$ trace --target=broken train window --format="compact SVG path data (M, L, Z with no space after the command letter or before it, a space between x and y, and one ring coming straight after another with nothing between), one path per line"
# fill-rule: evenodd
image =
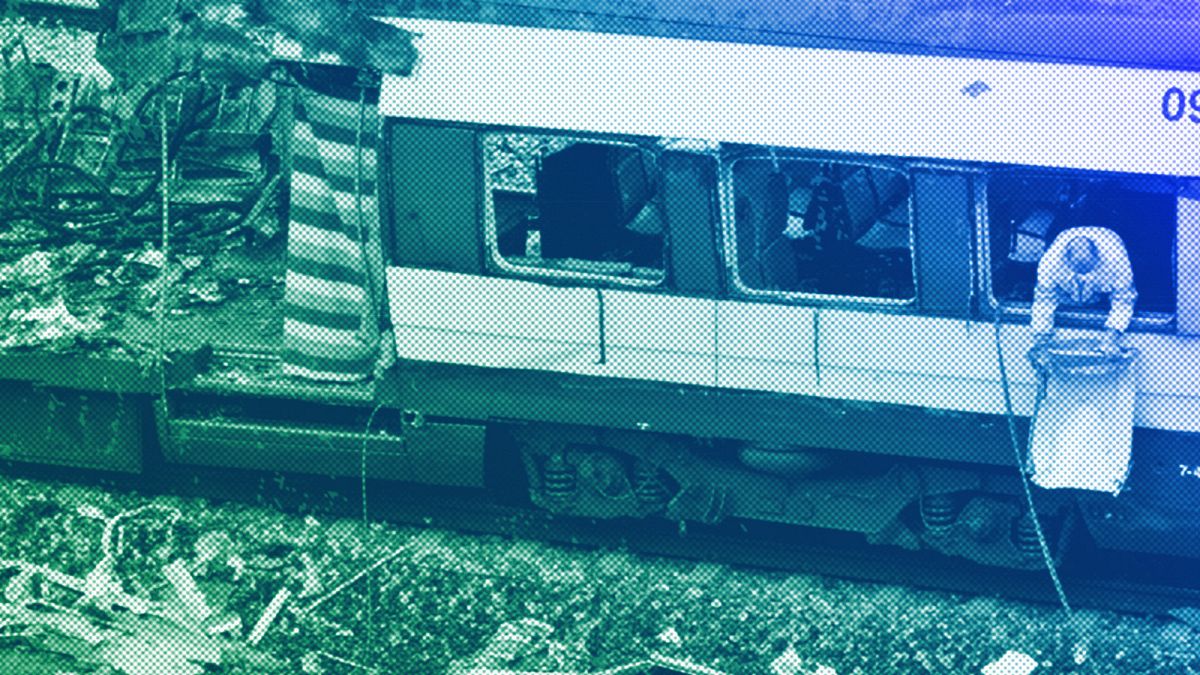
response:
M886 302L908 302L915 297L910 211L910 187L905 172L874 163L787 156L781 151L756 149L727 165L726 186L731 197L727 202L726 222L732 222L732 247L736 256L735 281L740 290L753 294L838 296Z
M555 276L596 276L634 284L657 284L664 279L664 221L658 191L657 153L653 145L548 135L491 132L483 136L486 240L494 263L508 272Z
M1040 258L1059 234L1073 227L1102 227L1112 230L1122 239L1129 257L1138 294L1135 318L1142 321L1167 320L1176 312L1175 271L1175 246L1180 197L1177 180L1161 176L1086 173L1062 173L1032 170L1003 171L989 176L987 191L992 300L1009 309L1027 311L1032 299ZM1110 309L1107 296L1098 298L1093 307L1062 307L1077 319L1100 322Z

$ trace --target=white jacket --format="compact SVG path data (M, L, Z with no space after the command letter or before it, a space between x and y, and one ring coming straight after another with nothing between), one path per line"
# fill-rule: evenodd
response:
M1086 304L1092 302L1097 294L1109 294L1111 306L1105 328L1125 332L1132 317L1137 296L1128 255L1120 237L1109 229L1097 227L1079 227L1066 230L1057 236L1040 261L1037 274L1037 281L1031 313L1031 325L1035 333L1048 332L1053 329L1055 312L1060 301L1072 304ZM1077 274L1065 261L1065 251L1070 241L1080 236L1087 237L1095 243L1099 253L1100 261L1096 268L1084 275Z

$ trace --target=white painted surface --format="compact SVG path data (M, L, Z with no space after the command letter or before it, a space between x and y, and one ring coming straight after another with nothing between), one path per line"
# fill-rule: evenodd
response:
M731 301L721 301L719 317L719 345L722 359L743 359L787 362L811 366L814 362L814 319L815 309L801 306Z
M1003 393L1000 382L940 377L917 373L905 373L879 369L868 370L830 367L822 367L820 395L824 397L979 413L1005 414ZM1010 382L1014 411L1019 415L1031 415L1035 388L1031 383Z
M604 293L606 325L607 363L598 367L588 363L569 372L712 386L716 380L714 353L714 302L707 300L641 292L605 289Z
M1176 253L1177 305L1176 317L1179 333L1187 335L1200 336L1200 198L1180 196L1177 201L1177 232Z
M887 155L1200 176L1200 154L1194 151L1200 129L1185 113L1178 122L1165 119L1162 100L1167 89L1200 90L1200 73L809 49L413 19L386 19L390 23L422 34L417 43L422 59L411 77L385 75L379 109L382 115L483 124L688 138ZM961 90L978 81L990 90L974 98Z
M842 310L826 310L821 315L821 357L823 366L854 368L876 368L883 364L892 371L935 374L944 377L997 380L999 376L992 324L916 316L883 314L867 315L862 312ZM1015 372L1010 364L1010 377L1026 382L1032 374ZM1006 328L1005 334L1017 329Z
M739 357L721 357L719 364L719 381L721 387L733 389L767 391L810 396L822 396L815 367L809 363L760 359L750 359Z
M561 343L539 343L528 339L412 326L395 326L394 331L397 353L400 358L418 361L499 368L552 371L561 369L564 364L595 357L595 348L589 345Z
M388 294L392 320L395 325L432 328L535 340L571 343L589 343L594 341L598 331L597 305L593 290L582 288L564 288L515 279L482 276L408 267L390 267L387 272Z
M595 290L557 287L517 279L487 277L416 268L394 267L388 269L388 303L396 332L398 356L409 359L504 368L523 368L559 372L702 385L714 385L716 375L713 354L713 305L711 301L605 289L606 360L600 364L599 315Z
M702 386L711 386L714 380L713 359L710 354L667 353L634 348L610 346L607 351L607 361L603 364L598 363L598 350L593 348L585 354L556 364L547 370L572 374L643 380Z
M605 289L604 294L608 344L615 346L623 346L655 351L712 355L714 351L714 304L712 300L640 292Z
M1170 396L1140 392L1135 402L1134 419L1135 426L1173 431L1200 431L1200 396Z
M607 362L600 364L595 292L591 289L557 288L526 281L412 268L388 268L389 301L399 358L497 368L510 368L783 393L1001 415L1005 409L991 323L841 310L821 309L819 349L814 349L814 308L722 301L714 315L713 301L606 289ZM1200 378L1194 365L1200 362L1200 339L1148 334L1129 335L1128 344L1141 350L1134 420L1136 426L1184 431L1200 431ZM1001 333L1016 414L1032 414L1036 378L1024 355L1033 342L1027 325L1004 325ZM1063 339L1096 334L1092 331L1060 330ZM714 354L713 330L719 332L719 359ZM812 357L820 353L819 375Z
M718 322L719 346L718 382L721 387L748 390L772 391L804 395L819 395L814 356L814 309L805 307L732 301L720 301Z

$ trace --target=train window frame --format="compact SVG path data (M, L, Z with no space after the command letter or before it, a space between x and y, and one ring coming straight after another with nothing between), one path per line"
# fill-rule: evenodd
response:
M977 247L979 252L980 292L992 315L999 313L1001 317L1026 323L1031 319L1033 302L1003 301L997 298L995 292L992 240L996 225L992 221L991 199L994 178L1001 176L1023 173L1036 177L1082 180L1109 177L1116 179L1132 177L1178 181L1178 177L1155 174L1133 174L1035 166L1001 166L982 171L982 179L976 183L976 203ZM1102 329L1108 316L1108 309L1080 308L1059 305L1055 314L1055 326L1093 330ZM1177 298L1174 312L1150 311L1136 308L1128 330L1142 332L1166 332L1174 327L1179 310ZM1170 263L1171 287L1178 289L1178 220L1172 232Z
M660 184L650 201L656 204L662 225L661 264L654 277L637 276L516 262L503 255L500 248L498 219L493 191L497 186L488 165L489 138L500 136L519 136L554 140L561 143L563 148L579 143L601 144L635 149L644 153L654 152L652 180L657 184L661 183L662 175L660 160L663 148L653 137L633 137L591 133L580 131L517 127L490 127L478 128L476 144L478 155L476 164L480 173L480 194L484 252L487 271L517 278L576 283L582 285L645 289L661 289L667 286L669 275L669 245L670 233L663 209ZM582 260L602 269L605 262ZM502 186L507 190L517 192L510 186ZM536 187L528 192L536 196Z
M911 163L900 157L890 158L871 155L850 155L792 148L753 145L749 146L738 146L720 154L718 189L721 217L721 244L731 294L741 298L827 307L846 307L896 311L911 310L917 308L920 291L917 273L917 260L915 228L917 227ZM736 190L734 184L734 166L742 160L760 160L774 162L802 161L843 164L889 171L902 175L908 189L907 201L909 266L912 282L912 296L905 298L895 298L754 288L745 282L741 274L737 246Z

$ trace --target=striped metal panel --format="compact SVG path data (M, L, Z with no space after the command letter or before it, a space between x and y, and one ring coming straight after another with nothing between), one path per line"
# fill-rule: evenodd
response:
M382 281L374 271L382 269L376 182L376 155L380 121L375 106L306 92L297 97L292 142L293 160L292 187L284 309L283 367L287 374L321 380L354 381L371 376L379 346L379 303Z

